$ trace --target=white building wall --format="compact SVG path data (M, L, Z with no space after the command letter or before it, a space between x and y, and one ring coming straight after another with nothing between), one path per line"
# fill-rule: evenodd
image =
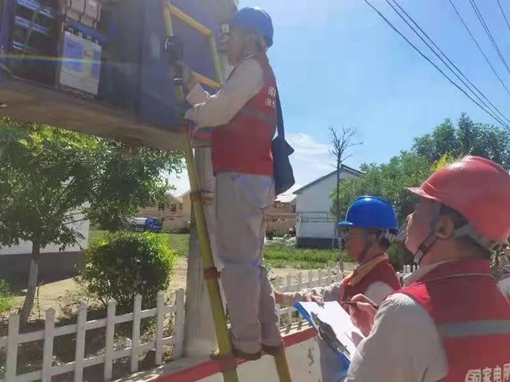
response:
M78 231L83 235L83 239L80 239L78 245L68 246L65 248L65 252L77 252L85 249L88 247L89 235L89 221L85 220L69 225ZM31 253L32 248L32 243L24 241L19 244L20 245L9 247L0 247L0 255L27 254ZM55 253L60 251L60 245L50 244L41 250L41 253ZM76 220L79 221L84 217L81 215L77 215Z
M297 196L296 203L296 210L298 214L296 232L298 238L332 239L335 234L335 222L330 220L333 218L330 214L332 206L331 193L336 187L336 173L332 173L327 177L301 191ZM340 175L340 180L350 179L360 177L350 172L342 171Z
M298 237L311 238L326 239L330 239L334 237L335 231L335 222L304 222L299 222L299 226L296 230Z
M304 189L301 193L297 195L296 204L296 208L297 212L329 212L332 206L332 202L330 197L331 193L336 187L336 174L332 173L330 176L309 187ZM340 180L360 177L349 172L343 171L340 175Z

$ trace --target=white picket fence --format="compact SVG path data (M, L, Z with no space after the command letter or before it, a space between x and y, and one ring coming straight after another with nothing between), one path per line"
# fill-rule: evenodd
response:
M157 297L157 308L142 310L142 298L139 294L134 299L133 312L116 316L116 302L113 300L108 303L107 317L102 319L87 321L87 307L84 303L79 305L77 323L72 325L55 327L55 309L50 309L46 311L44 330L19 334L19 327L20 319L18 314L14 313L9 317L8 336L0 338L0 349L7 348L5 376L4 382L27 382L39 380L43 382L51 382L51 377L67 373L74 372L74 382L82 382L84 368L96 365L104 364L104 381L112 379L113 362L119 358L130 357L130 370L132 374L138 371L140 355L145 352L155 348L155 366L162 364L164 348L173 345L173 359L182 357L184 334L184 299L185 293L183 289L176 290L174 305L165 306L165 292L160 292ZM43 340L43 350L42 369L29 373L17 375L18 349L20 344ZM76 334L75 361L59 366L53 366L54 338L70 334ZM85 338L87 330L97 329L106 327L106 337L104 354L85 359ZM129 322L133 322L132 329L131 346L120 350L114 348L115 325ZM140 329L141 319L156 317L156 340L146 343L140 343ZM173 336L164 338L164 318L166 314L174 314Z
M307 288L311 288L327 286L337 281L341 281L343 277L340 267L334 267L336 268L331 268L315 270L310 270L304 273L298 273L294 281L292 275L287 275L287 278L278 277L274 280L273 285L276 290L282 292L295 292ZM285 326L289 327L299 322L302 322L302 318L293 313L297 310L293 307L278 307L278 311L280 316L280 322Z
M299 273L295 279L290 275L288 274L286 278L278 277L274 280L273 285L275 289L281 292L295 292L307 288L322 287L327 286L337 281L341 281L344 277L340 267L335 267L333 268L315 270L310 270L305 273ZM280 316L281 324L290 328L293 325L297 323L302 323L303 319L295 314L296 310L294 307L278 307L278 311ZM402 284L404 278L419 268L417 265L404 265L403 270L397 274Z
M0 351L5 349L7 353L4 382L27 382L39 380L50 382L52 377L74 371L74 382L82 382L84 368L104 364L104 381L111 380L114 361L120 358L130 357L130 370L132 374L138 371L140 356L151 349L155 350L155 367L163 363L163 353L166 347L173 347L173 359L182 358L184 338L185 291L180 289L175 292L175 299L173 305L165 305L165 292L158 293L156 308L142 310L142 297L138 295L134 298L133 313L116 315L116 301L109 301L106 318L87 321L87 307L84 303L78 306L77 324L55 327L55 309L46 310L44 330L23 333L19 332L19 314L13 313L9 318L8 335L0 338ZM301 272L295 276L277 277L273 283L275 289L281 292L294 292L306 288L323 287L342 280L343 274L339 267ZM33 341L43 341L42 369L17 376L19 345ZM54 344L55 337L76 334L75 361L63 365L53 366ZM85 347L86 331L106 327L106 340L103 354L85 358ZM114 349L115 325L132 322L131 346L121 349ZM297 314L295 307L278 307L281 323L287 328L305 323ZM140 320L156 316L156 335L153 341L141 344ZM164 337L165 314L173 314L173 334L169 337ZM406 266L399 276L404 276L414 271L414 267Z
M398 276L401 283L403 286L403 280L410 274L419 269L419 266L414 264L412 265L404 265L402 271L397 273L397 277Z

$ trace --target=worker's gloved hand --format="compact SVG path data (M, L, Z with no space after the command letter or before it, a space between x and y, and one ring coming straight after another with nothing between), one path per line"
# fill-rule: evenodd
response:
M322 297L320 296L309 294L307 294L304 298L305 302L314 302L318 304L319 306L323 307L324 305L324 301Z
M183 81L183 85L188 92L195 86L198 82L194 75L193 71L188 65L181 61L180 60L177 64L181 69L182 77Z
M350 301L352 303L356 303L356 305L349 305L349 312L352 320L354 324L363 334L363 335L368 336L370 333L374 324L374 321L377 310L374 307L375 303L370 299L364 295L358 294L353 297Z

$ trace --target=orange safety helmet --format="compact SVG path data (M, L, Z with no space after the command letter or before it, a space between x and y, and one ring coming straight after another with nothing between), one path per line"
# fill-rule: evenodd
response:
M510 235L510 174L501 166L485 158L473 156L468 156L434 173L418 188L407 188L413 193L419 196L450 207L464 216L475 233L494 244L506 244ZM483 245L487 248L491 246Z

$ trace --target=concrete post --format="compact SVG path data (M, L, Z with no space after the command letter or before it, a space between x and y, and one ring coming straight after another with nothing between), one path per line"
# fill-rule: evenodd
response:
M189 252L187 272L185 327L185 333L184 354L187 356L201 356L210 354L216 347L216 341L215 330L210 307L209 299L203 275L203 269L201 259L200 248L198 240L193 216L192 215L191 224L190 245ZM207 192L205 196L214 196L214 180L211 161L210 148L195 149L195 154L197 170L202 189ZM204 207L207 223L213 251L215 253L214 219L215 215L214 207L214 203L206 203Z
M184 356L200 356L209 355L217 346L214 324L211 312L209 298L204 279L199 244L194 223L194 219L192 214L189 255L188 260L186 293L185 332ZM205 196L214 198L215 185L210 148L195 149L195 161L202 190L206 192ZM214 229L215 223L215 208L213 202L204 205L204 209L214 258L217 268L221 271L217 253ZM223 70L224 80L233 68L228 64L225 53L220 51L220 60ZM223 48L220 43L219 49Z

